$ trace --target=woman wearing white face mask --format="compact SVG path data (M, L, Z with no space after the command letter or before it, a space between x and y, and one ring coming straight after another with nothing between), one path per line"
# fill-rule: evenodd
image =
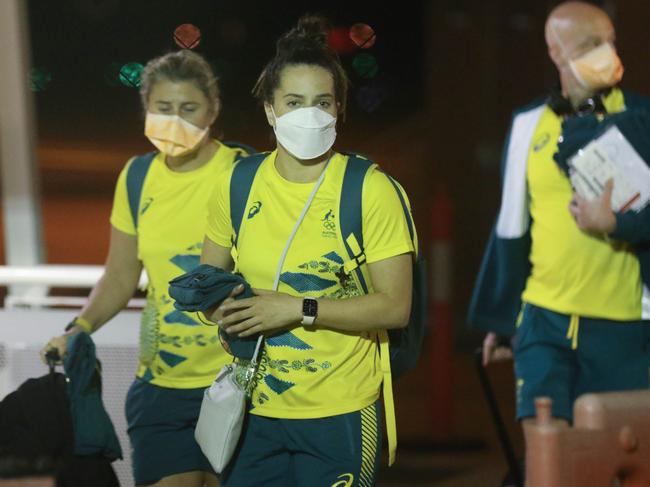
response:
M104 275L93 289L88 303L63 336L52 339L43 350L55 348L64 356L68 337L77 332L94 332L122 310L135 291L142 268L146 269L149 280L147 302L141 326L140 367L127 399L126 410L133 455L134 476L137 485L193 486L218 485L217 479L194 439L194 425L198 416L203 389L210 384L216 372L231 358L224 352L215 329L200 327L195 317L176 310L167 294L168 281L198 265L205 229L196 223L206 220L208 200L215 180L244 154L211 138L209 132L219 113L220 103L217 81L207 62L198 54L184 50L150 60L142 74L141 97L146 116L145 134L159 152L131 159L121 173L117 184L111 221L111 242Z
M252 396L250 415L239 448L221 478L226 486L331 486L373 485L381 449L381 429L378 399L383 383L377 339L380 330L407 326L411 303L413 244L405 217L406 194L382 172L371 167L358 185L361 218L363 255L358 260L371 292L365 294L358 276L343 263L352 263L343 239L353 248L352 234L343 236L343 220L352 216L341 202L351 195L342 188L349 165L364 163L334 151L337 121L345 114L348 80L336 54L328 48L322 18L306 17L278 41L276 54L263 71L253 92L264 105L266 116L276 135L277 148L265 157L246 158L216 183L201 262L226 269L236 269L252 285L257 296L247 299L229 299L205 315L233 338L265 334L264 346ZM238 232L231 216L232 188L237 189L240 167L250 167L252 160L258 161ZM235 232L237 237L234 253L231 248Z

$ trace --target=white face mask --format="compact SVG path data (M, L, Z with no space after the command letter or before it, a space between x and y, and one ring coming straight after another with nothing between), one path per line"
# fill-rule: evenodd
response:
M336 138L336 118L317 107L311 107L299 108L277 117L271 106L275 121L274 132L279 143L291 154L301 160L308 160L316 158L326 153L333 145Z

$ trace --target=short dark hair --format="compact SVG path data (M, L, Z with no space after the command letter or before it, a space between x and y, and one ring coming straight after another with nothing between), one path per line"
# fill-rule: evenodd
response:
M299 19L297 26L280 37L276 44L276 54L267 64L260 75L253 89L253 95L262 102L273 103L273 95L279 84L282 71L286 66L302 64L320 66L329 71L333 76L336 100L339 104L339 112L344 119L347 102L347 93L349 85L349 80L339 58L338 54L330 48L327 41L329 29L328 22L320 15L305 15Z

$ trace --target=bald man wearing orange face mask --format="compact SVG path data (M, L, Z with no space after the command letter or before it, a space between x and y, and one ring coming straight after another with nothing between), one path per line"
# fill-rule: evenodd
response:
M629 109L650 106L650 100L618 88L624 69L615 47L615 30L607 14L600 8L584 2L563 2L551 12L546 22L545 35L549 55L559 72L560 88L545 99L515 111L503 155L502 201L496 225L490 239L476 284L469 314L470 324L488 331L483 348L485 365L493 360L514 355L516 380L517 418L524 422L535 414L534 397L547 396L553 398L553 416L570 423L574 400L582 393L649 388L650 355L647 348L650 333L648 297L650 293L643 281L636 249L627 241L586 232L583 224L578 224L569 210L573 195L570 180L553 159L563 134L562 122L570 118L596 115L599 119ZM511 341L512 349L502 346Z

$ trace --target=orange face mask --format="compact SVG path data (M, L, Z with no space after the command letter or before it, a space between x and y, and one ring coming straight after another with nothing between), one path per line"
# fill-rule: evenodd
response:
M145 135L156 148L161 152L170 156L181 156L192 152L205 136L208 132L209 128L202 129L188 122L178 115L170 115L147 112L145 123Z
M622 63L615 50L610 43L605 42L576 59L570 61L570 67L573 73L582 86L588 89L596 91L605 88L611 87L619 83L622 78L624 70Z

